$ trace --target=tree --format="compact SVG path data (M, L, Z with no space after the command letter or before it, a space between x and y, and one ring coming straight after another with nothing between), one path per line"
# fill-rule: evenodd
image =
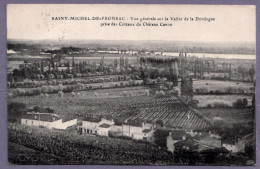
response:
M157 119L155 123L162 127L164 127L164 123L162 119Z
M243 98L243 99L240 98L238 99L233 103L233 107L240 108L242 108L247 107L248 103L248 102L247 98Z
M154 139L155 143L161 147L166 147L166 140L168 135L169 137L169 130L157 129L154 133Z
M18 103L15 102L8 104L8 121L16 122L17 121L22 117L20 116L28 111L28 110L25 104L23 103Z

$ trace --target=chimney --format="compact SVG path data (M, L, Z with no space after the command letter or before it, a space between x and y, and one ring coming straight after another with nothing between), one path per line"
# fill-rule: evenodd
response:
M127 119L123 122L127 123L129 121Z
M169 132L169 136L172 136L172 132Z
M142 122L142 126L143 128L145 123L143 122Z

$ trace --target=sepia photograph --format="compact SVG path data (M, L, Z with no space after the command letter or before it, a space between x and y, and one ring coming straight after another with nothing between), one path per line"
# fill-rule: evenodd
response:
M129 165L162 166L252 166L256 165L256 48L256 5L186 5L112 4L8 4L6 8L7 36L6 56L7 68L7 110L8 160L9 165Z

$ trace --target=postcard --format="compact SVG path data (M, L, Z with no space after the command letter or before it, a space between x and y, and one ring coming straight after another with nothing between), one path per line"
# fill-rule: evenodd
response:
M7 4L7 45L6 49L7 73L7 101L8 161L9 165L119 165L202 166L251 166L256 164L256 105L255 101L256 79L256 7L252 5L200 5L104 4Z

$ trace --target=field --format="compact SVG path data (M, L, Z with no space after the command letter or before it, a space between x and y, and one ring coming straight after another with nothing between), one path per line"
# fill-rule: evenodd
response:
M193 82L193 89L195 93L196 91L196 89L201 89L205 90L205 92L215 91L224 92L228 92L228 90L237 89L233 92L241 92L237 90L239 89L245 90L244 91L244 93L252 93L256 92L253 89L253 83L236 82L232 81L228 81L210 80L197 80Z
M21 165L26 164L28 165L33 164L42 164L40 165L47 164L53 164L61 162L61 161L60 157L44 152L35 150L16 143L8 142L8 158L9 164L17 164Z
M199 109L203 114L213 120L222 120L227 123L229 124L238 123L245 123L254 121L254 115L251 108L203 108Z
M120 89L108 89L107 91L103 91L103 95L106 92L111 92L106 96L102 97L102 94L98 91L84 91L84 96L78 96L74 97L68 93L62 98L60 98L56 95L51 96L51 99L49 98L39 96L25 97L20 97L12 98L8 99L8 103L15 102L25 103L27 107L32 108L35 106L45 107L49 107L55 110L57 114L64 118L68 118L69 117L73 118L84 119L86 115L95 116L106 116L114 118L120 121L130 120L141 119L154 122L159 119L163 120L166 126L177 127L192 128L197 129L202 129L206 128L210 126L209 122L198 112L194 111L183 103L178 97L174 96L166 96L162 97L150 96L129 96L123 97L117 94L123 91L128 91L124 88ZM99 92L100 97L95 97L93 92ZM136 91L139 91L141 87L136 87ZM129 88L129 90L133 91L133 88Z
M13 124L9 123L8 126L8 141L16 144L9 144L9 162L17 164L60 164L67 165L71 164L75 165L80 164L92 164L106 165L110 164L117 165L115 164L134 165L172 165L175 163L174 156L163 149L160 149L156 146L145 143L135 142L131 140L97 136L87 136L65 131L47 130L49 129L28 127L17 124ZM22 154L26 154L25 158Z
M215 103L222 103L231 107L232 107L234 102L238 99L242 99L246 98L248 101L248 106L251 106L252 104L252 96L246 95L196 95L193 97L196 101L197 99L199 102L198 106L201 107L208 107L206 106L211 105L213 108Z

